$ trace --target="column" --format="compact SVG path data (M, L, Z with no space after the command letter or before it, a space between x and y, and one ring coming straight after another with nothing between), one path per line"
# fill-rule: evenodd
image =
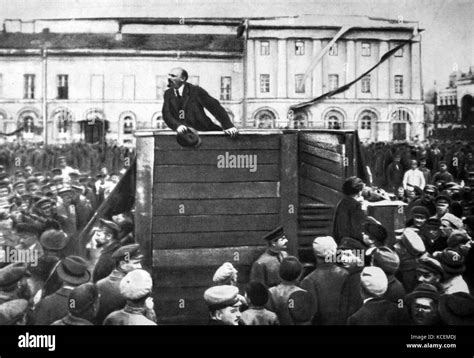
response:
M420 42L419 41L411 43L411 90L412 88L411 95L413 100L421 100L422 95L421 84L421 60L420 62L421 49Z
M323 80L322 63L322 59L314 68L312 74L312 98L319 96L323 93ZM318 56L322 49L322 45L321 40L316 40L316 38L313 42L313 48L312 57L311 62Z
M355 48L355 44L354 40L349 40L346 44L346 61L344 69L345 75L345 81L340 84L345 84L350 82L355 79L356 67ZM345 98L351 99L356 98L356 85L351 86L345 93Z
M278 39L277 74L277 93L276 98L287 98L288 89L287 76L287 43L286 39Z
M255 93L257 77L255 71L255 40L251 39L248 39L247 48L247 73L245 74L247 83L247 98L256 98L256 91Z
M377 72L378 70L377 77L378 77L377 84L377 94L379 99L388 99L390 96L390 85L391 81L390 76L389 59L383 63L378 67ZM379 59L389 50L388 41L381 41L379 44Z

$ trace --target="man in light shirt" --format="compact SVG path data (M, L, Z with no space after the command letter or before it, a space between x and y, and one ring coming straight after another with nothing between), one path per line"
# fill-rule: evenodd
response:
M416 160L411 160L411 169L410 169L406 172L405 173L403 179L403 186L406 191L409 187L413 187L411 188L417 187L423 190L426 184L425 179L423 172L418 169L418 164Z

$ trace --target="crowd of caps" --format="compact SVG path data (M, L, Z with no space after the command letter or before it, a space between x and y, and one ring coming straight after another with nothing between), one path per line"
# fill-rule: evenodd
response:
M406 207L407 219L405 227L392 233L374 218L367 215L364 182L356 177L347 178L342 187L343 196L335 210L332 235L316 237L313 242L315 265L304 264L286 252L288 240L281 226L264 236L268 248L252 265L248 284L244 287L237 285L237 269L227 262L218 268L213 278L214 285L204 292L203 299L209 309L209 315L203 318L213 325L298 325L303 324L326 325L392 325L403 324L426 325L445 325L474 324L474 297L470 294L474 286L474 253L471 249L474 219L467 183L458 184L459 178L442 169L431 178L422 182L417 168L412 168L405 181L415 194ZM35 173L32 167L9 176L3 173L0 195L4 203L2 211L2 245L20 249L35 249L41 252L37 265L22 263L0 263L0 324L73 325L155 325L157 321L152 296L153 283L150 274L141 266L142 254L133 237L133 216L130 212L113 216L110 220L100 219L91 236L90 247L99 249L99 258L88 261L76 254L79 220L86 222L117 180L103 171L93 180L68 167L64 157L58 159L58 168L48 173ZM397 152L392 167L397 165Z
M90 281L91 277L89 273L97 258L84 259L84 244L79 241L81 232L93 215L95 211L110 194L125 172L109 173L106 167L102 167L96 174L84 173L68 165L66 157L60 155L56 160L57 167L47 171L36 171L31 165L8 173L5 167L0 165L0 324L51 324L54 317L63 318L68 311L67 301L73 288ZM106 276L115 268L115 259L110 256L117 248L134 242L133 235L133 213L124 213L112 217L112 220L100 220L98 226L92 230L91 247L102 251L94 270L94 276L102 278ZM71 298L80 308L84 298L84 292L91 293L89 285L80 290L79 298ZM131 264L127 256L127 266Z
M472 174L474 173L474 148L472 142L452 141L439 142L434 140L428 141L417 143L391 143L377 142L362 146L366 163L371 170L372 178L372 184L397 195L399 199L409 202L418 195L425 185L430 184L435 185L441 192L447 186L456 187L459 191L455 196L455 200L461 200L465 197L471 197Z

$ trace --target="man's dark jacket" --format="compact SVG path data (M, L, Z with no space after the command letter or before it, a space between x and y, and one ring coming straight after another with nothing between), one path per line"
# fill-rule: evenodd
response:
M176 130L179 125L183 125L191 127L198 131L219 131L234 127L225 109L221 106L219 102L207 93L203 88L185 82L182 97L178 99L173 88L166 90L164 94L164 102L162 111L163 119L170 129ZM204 107L221 123L222 128L215 124L205 113Z

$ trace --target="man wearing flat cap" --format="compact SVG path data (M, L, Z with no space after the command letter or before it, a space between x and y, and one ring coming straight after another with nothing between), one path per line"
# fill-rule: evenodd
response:
M448 172L448 167L446 162L444 161L440 161L439 164L439 171L434 174L433 176L432 183L438 187L443 185L446 183L455 181L452 174Z
M204 293L204 298L209 310L210 317L208 325L229 325L234 326L242 324L241 319L241 314L240 310L241 302L238 297L239 293L237 287L228 285L221 285L219 286L214 286L208 289Z
M400 260L400 264L398 272L396 274L397 279L402 283L407 293L412 292L417 283L416 269L417 265L416 259L420 257L426 252L426 249L422 239L415 231L407 227L403 232L401 238L394 244L394 249Z
M267 250L253 263L250 274L250 281L254 281L261 282L269 288L278 285L281 281L279 274L280 265L283 259L288 255L286 251L288 240L284 231L283 227L279 226L264 237L264 239L267 243Z
M452 325L456 326L465 325L474 326L474 296L471 295L465 292L457 292L452 294L443 294L439 299L438 306L441 320L444 325Z
M398 308L395 303L382 299L387 289L388 281L386 276L381 268L372 266L364 268L361 274L361 280L360 289L363 300L363 306L347 320L348 325L397 325L403 322L403 314L402 309Z
M112 254L112 258L115 264L114 269L108 276L98 281L97 285L100 295L100 303L99 310L95 319L96 324L101 324L107 315L114 311L119 310L125 306L126 300L122 295L120 291L120 282L128 273L134 270L142 268L141 262L143 257L138 244L130 244L119 248Z
M343 237L350 237L362 241L363 224L366 220L367 216L362 207L362 202L363 200L361 194L365 186L362 180L356 177L349 177L343 184L342 190L344 197L339 202L336 207L333 223L333 237L338 245Z
M0 304L0 326L11 325L26 325L26 315L28 311L29 305L28 300L24 299L14 299Z
M373 266L381 268L387 276L388 283L387 290L383 297L390 302L399 303L399 300L405 298L406 292L402 284L395 276L395 274L398 270L400 264L400 260L397 254L392 250L385 246L381 246L383 247L376 248L373 254L371 264Z
M416 206L421 206L426 208L429 212L429 217L430 217L436 214L436 206L434 201L438 194L438 190L434 185L428 184L423 190L421 197L414 200L408 205L408 213Z
M28 274L27 269L27 265L23 263L12 263L0 269L0 304L16 299L23 298L29 299L31 297L25 297L24 293L26 293L25 288L27 287L25 279Z
M73 288L90 281L91 275L87 268L87 262L82 258L78 256L68 256L60 262L56 270L58 275L62 282L62 287L54 293L46 297L37 304L34 310L31 320L35 325L49 325L67 315L69 311L69 296Z
M153 312L153 300L150 295L152 291L152 279L149 273L142 269L137 269L128 273L120 282L119 290L122 295L126 300L126 304L123 309L110 313L103 322L103 325L156 325L156 317L152 320L148 311Z
M444 273L443 281L441 283L443 290L443 294L451 294L457 292L464 292L469 293L469 289L467 285L462 276L465 270L465 257L459 252L455 250L448 248L440 252L435 252L433 256L440 262L442 267L443 267Z
M339 307L343 284L348 276L349 271L331 259L335 257L337 250L337 244L331 236L316 237L313 242L313 250L316 260L316 269L304 278L300 285L300 287L307 291L313 296L315 304L315 309L313 325L327 325L346 324L340 318Z
M99 219L99 225L95 230L91 240L93 246L101 249L99 258L95 265L92 277L94 283L108 276L113 271L116 266L116 262L112 257L113 253L122 246L118 240L118 235L120 231L120 227L115 222L104 219Z
M405 297L405 302L408 307L408 311L410 323L414 325L439 325L440 321L438 308L438 304L440 293L436 287L428 283L421 283L415 287L414 291L409 294Z
M417 277L418 284L425 283L432 285L436 287L438 291L442 291L441 281L442 281L445 274L441 263L430 255L425 255L417 259L416 273Z

